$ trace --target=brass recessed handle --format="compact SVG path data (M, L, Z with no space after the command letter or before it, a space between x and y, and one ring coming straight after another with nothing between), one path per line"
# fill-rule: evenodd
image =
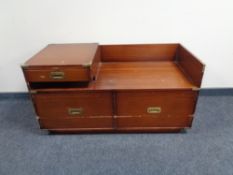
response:
M68 108L68 114L71 115L81 115L83 112L83 108Z
M161 107L148 107L147 109L147 113L152 114L161 113Z
M56 80L63 79L64 79L64 74L65 76L64 72L60 71L52 71L54 72L50 72L50 76L51 78Z

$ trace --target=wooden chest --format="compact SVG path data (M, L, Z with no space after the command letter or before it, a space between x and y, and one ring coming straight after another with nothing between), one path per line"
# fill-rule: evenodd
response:
M200 87L204 70L204 65L199 60L180 44L147 44L125 45L101 45L94 43L87 43L85 44L53 44L49 45L26 62L22 67L28 87L35 109L41 129L45 129L55 132L177 132L182 129L191 127L193 120Z

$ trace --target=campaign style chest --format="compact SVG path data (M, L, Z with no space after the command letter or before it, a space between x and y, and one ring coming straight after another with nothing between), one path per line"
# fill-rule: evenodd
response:
M183 129L191 127L193 120L200 87L204 70L204 64L180 44L145 44L101 45L94 43L85 43L83 44L50 44L26 62L22 68L29 91L41 129L46 129L53 132L71 133L88 132L178 132Z

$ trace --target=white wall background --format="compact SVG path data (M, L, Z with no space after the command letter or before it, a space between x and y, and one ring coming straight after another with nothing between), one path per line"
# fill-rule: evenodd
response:
M207 65L203 83L203 87L233 87L233 0L135 0L0 0L0 92L18 92L27 90L20 67L21 64L49 43L59 43L98 42L103 44L112 43L161 43L178 42L182 43L197 56Z

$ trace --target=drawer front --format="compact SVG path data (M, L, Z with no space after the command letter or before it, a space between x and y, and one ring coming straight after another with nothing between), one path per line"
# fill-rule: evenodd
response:
M35 94L33 95L33 99L35 103L37 113L40 118L48 118L52 119L63 118L83 118L93 116L97 116L101 117L106 116L112 116L113 111L112 106L112 97L110 92L62 92L60 93L41 93Z
M91 117L79 118L53 119L39 119L39 121L41 129L91 129L102 129L107 128L112 129L112 118L111 116L107 116L105 117Z
M53 70L53 69L46 68L44 69L37 69L33 70L29 69L28 70L24 70L27 81L32 82L60 82L79 81L89 81L90 77L89 73L89 69L81 68L76 68L78 69L72 68L62 68L58 70L58 69Z
M136 116L159 117L168 117L180 115L181 116L185 116L193 114L194 112L197 96L197 92L191 91L154 91L152 92L149 91L145 92L118 92L117 95L117 115L122 116Z
M186 116L174 115L170 117L167 116L153 117L144 116L138 117L131 116L133 117L127 116L118 116L114 119L116 119L115 123L116 127L121 128L142 128L151 127L149 128L156 127L177 127L182 128L187 127L191 127L193 118L192 116Z

